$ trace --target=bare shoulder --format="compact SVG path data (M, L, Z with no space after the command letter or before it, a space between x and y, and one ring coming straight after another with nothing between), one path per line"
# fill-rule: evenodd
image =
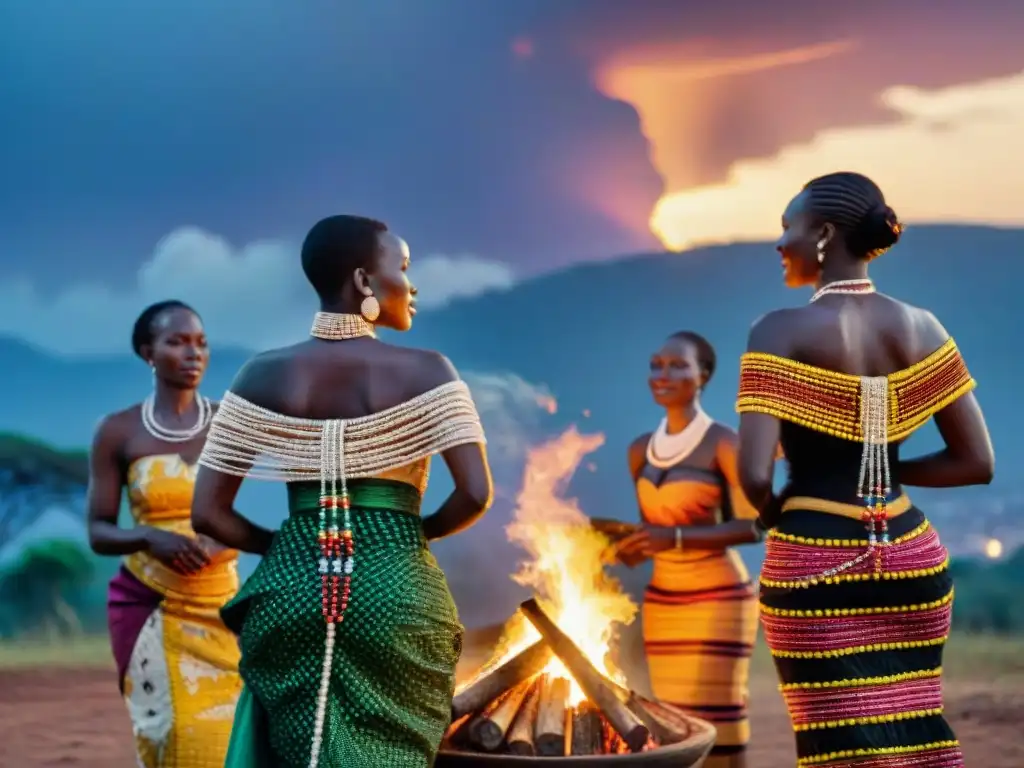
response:
M923 358L936 350L949 340L950 334L937 317L929 310L914 307L911 317L915 331L918 349L918 356Z
M460 377L458 371L448 357L438 351L412 348L402 348L403 366L408 373L412 397L452 382L459 381Z
M637 437L629 444L628 453L631 458L636 454L641 454L645 453L653 433L651 432L645 432Z
M802 308L786 308L772 311L763 315L754 322L748 335L747 351L785 356L790 354L794 339L802 317L806 310Z
M926 357L947 342L951 336L936 315L929 310L889 296L880 296L891 303L891 306L899 313L898 324L902 331L900 335L905 337L911 361Z
M125 444L139 422L141 406L140 404L134 404L126 408L107 415L100 419L94 432L93 441L93 450L116 450Z
M711 426L708 431L708 438L716 447L729 446L736 446L738 439L738 433L731 427L716 421Z
M257 354L249 359L238 371L229 388L230 392L250 402L268 407L274 399L286 369L287 364L291 357L286 349L276 349Z
M646 432L636 438L630 443L627 454L628 463L631 475L635 480L639 475L646 461L646 455L647 447L652 436L652 432Z

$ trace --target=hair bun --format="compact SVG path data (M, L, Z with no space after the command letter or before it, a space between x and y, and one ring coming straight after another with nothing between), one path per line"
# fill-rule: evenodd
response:
M869 257L877 256L895 245L899 240L903 231L903 226L893 209L888 205L880 204L867 213L858 229L862 247Z

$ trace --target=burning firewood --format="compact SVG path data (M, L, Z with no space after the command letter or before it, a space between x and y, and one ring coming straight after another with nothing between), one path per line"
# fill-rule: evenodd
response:
M570 691L569 681L562 677L552 678L545 675L537 716L534 739L537 756L564 756L566 752L566 736L565 729L567 717L567 702Z
M552 655L551 647L543 641L538 641L515 656L471 683L455 695L452 704L452 722L466 715L479 711L502 694L526 680L536 675L546 666Z
M478 716L470 727L469 740L473 745L486 752L493 752L498 750L504 742L509 729L533 686L533 680L527 680L506 693L499 704L492 712Z
M542 687L543 676L537 676L531 683L525 700L521 706L512 725L507 734L507 744L509 752L514 755L531 756L535 755L534 736L534 731Z
M650 730L634 712L625 704L611 684L600 674L566 634L544 612L534 598L521 603L520 609L530 621L569 671L584 693L600 711L633 752L639 752L646 746L650 737Z
M588 701L582 701L574 710L572 720L571 755L593 755L600 754L603 750L603 722L599 709Z

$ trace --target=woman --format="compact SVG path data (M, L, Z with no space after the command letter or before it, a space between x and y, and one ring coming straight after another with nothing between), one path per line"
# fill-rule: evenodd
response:
M738 409L740 413L740 474L745 492L771 530L761 580L762 621L796 733L799 765L951 767L964 765L960 747L942 715L941 656L950 626L952 593L947 552L928 522L903 492L904 486L947 487L989 483L995 462L984 418L972 392L974 384L953 341L932 314L877 292L868 274L868 263L898 241L902 228L878 187L859 173L835 173L810 181L784 211L779 249L787 287L815 287L809 306L772 312L754 324L742 362ZM912 459L900 458L900 443L933 416L946 446L939 452ZM780 439L789 465L789 483L779 495L772 494L773 458Z
M94 552L125 558L109 589L109 621L112 645L121 688L132 722L139 765L148 768L203 768L223 765L239 688L237 642L218 617L220 608L238 591L237 555L194 533L189 520L196 464L215 406L197 392L210 357L202 322L194 310L179 301L167 301L150 306L137 318L132 337L133 350L153 368L154 392L141 403L106 417L97 429L91 451L88 499L89 539ZM127 488L134 525L125 529L117 524L123 488Z
M243 689L226 764L231 768L259 765L292 768L327 766L422 768L432 765L449 718L462 630L445 578L426 543L470 527L490 505L491 489L482 429L468 389L445 358L437 353L385 344L375 338L376 326L408 331L415 311L407 245L379 222L354 216L332 216L313 226L302 248L302 267L322 303L308 341L257 356L240 371L217 415L202 457L193 512L193 526L229 547L266 556L222 616L241 637ZM275 535L240 516L231 508L243 476L288 482L289 517ZM419 517L431 455L441 452L454 480L455 490L432 516Z
M755 512L740 492L736 464L736 433L713 420L701 409L700 394L715 372L716 354L709 342L697 333L685 331L672 335L651 358L649 385L656 403L666 410L657 431L639 436L629 447L629 464L644 525L641 530L620 542L616 549L620 560L632 566L648 556L654 559L653 579L645 594L643 610L644 637L653 693L661 700L673 703L717 725L717 741L707 765L723 768L743 768L749 733L747 710L749 661L757 631L757 607L748 572L732 547L761 540Z

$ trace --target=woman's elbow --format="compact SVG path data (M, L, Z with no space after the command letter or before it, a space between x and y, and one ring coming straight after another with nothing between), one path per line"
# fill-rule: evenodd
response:
M195 534L204 535L215 539L213 520L214 516L206 505L202 504L194 503L191 512L191 525Z
M974 481L972 484L979 485L990 485L994 478L995 465L994 456L990 455L977 461L973 469Z
M759 511L763 509L770 499L772 491L772 479L770 475L763 475L740 471L740 483L742 491L750 505Z
M486 476L475 480L468 483L460 489L464 497L473 508L476 513L483 513L490 507L493 501L493 483L488 472Z

